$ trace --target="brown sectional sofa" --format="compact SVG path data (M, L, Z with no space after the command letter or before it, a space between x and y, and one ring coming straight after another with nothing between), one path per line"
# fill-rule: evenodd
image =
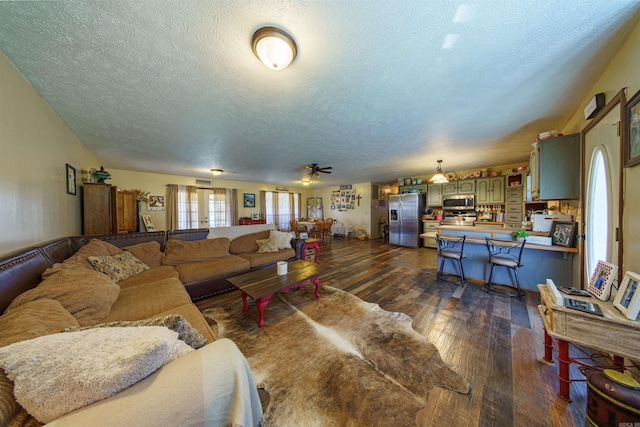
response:
M172 314L180 315L210 343L216 340L214 333L192 300L223 292L234 288L225 278L254 269L263 268L282 260L301 259L304 242L294 238L291 242L292 248L259 254L257 241L270 237L270 230L238 237L230 241L226 238L206 239L208 229L98 236L82 236L62 238L0 258L0 314L0 347L31 338L60 332L62 326L86 326L116 321L137 321ZM117 283L95 269L89 262L89 256L117 256L125 249L146 265L147 269ZM15 417L23 417L26 413L19 407L3 407L3 402L13 402L12 387L4 375L0 376L0 424L15 422Z

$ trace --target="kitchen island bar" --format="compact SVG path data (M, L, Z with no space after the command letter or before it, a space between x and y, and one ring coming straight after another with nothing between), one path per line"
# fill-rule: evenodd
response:
M546 246L526 243L522 257L522 267L518 269L521 286L525 290L538 291L537 284L546 283L547 278L553 279L558 286L572 286L573 273L572 262L574 254L578 253L578 249L559 246ZM472 226L440 226L437 230L438 234L447 235L466 235L464 250L465 257L463 264L466 277L480 281L488 281L490 266L488 262L488 252L485 237L512 240L511 230L492 227ZM508 269L495 269L492 280L494 284L515 285L513 275ZM445 274L458 274L450 265L451 272L445 270Z

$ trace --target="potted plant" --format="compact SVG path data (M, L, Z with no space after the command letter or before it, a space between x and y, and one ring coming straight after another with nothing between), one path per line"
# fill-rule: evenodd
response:
M515 240L521 241L525 239L525 238L529 236L529 234L527 231L520 229L513 232L512 235Z

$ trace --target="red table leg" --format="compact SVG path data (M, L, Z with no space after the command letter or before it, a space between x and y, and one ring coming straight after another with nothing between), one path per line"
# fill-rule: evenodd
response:
M256 301L256 305L259 315L259 322L258 324L261 328L264 324L264 311L268 303L272 296L272 294L269 294L257 299Z
M320 282L317 276L314 276L309 279L310 280L315 284L315 295L318 300L320 298L319 291L320 286Z
M242 292L243 308L242 312L245 313L247 312L248 308L248 304L247 299L248 297L246 293L244 292Z
M544 355L543 359L544 361L549 363L553 363L553 346L552 339L548 334L545 328L544 331Z
M559 372L558 376L559 380L559 389L558 396L562 399L568 402L571 402L570 393L569 366L571 362L568 350L568 342L560 339L558 339L558 352Z

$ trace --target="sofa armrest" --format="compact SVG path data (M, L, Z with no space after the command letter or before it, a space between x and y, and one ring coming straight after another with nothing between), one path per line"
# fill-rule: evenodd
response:
M295 249L296 256L294 257L299 260L305 259L304 258L303 254L306 243L305 240L296 238L292 238L291 241L291 245L293 249Z
M227 425L256 426L261 425L262 413L260 398L253 377L246 359L234 343L227 339L221 339L189 353L169 363L141 381L113 396L67 414L50 423L51 426L80 426L95 425L97 419L102 426L117 426L134 425L140 427L166 425Z

